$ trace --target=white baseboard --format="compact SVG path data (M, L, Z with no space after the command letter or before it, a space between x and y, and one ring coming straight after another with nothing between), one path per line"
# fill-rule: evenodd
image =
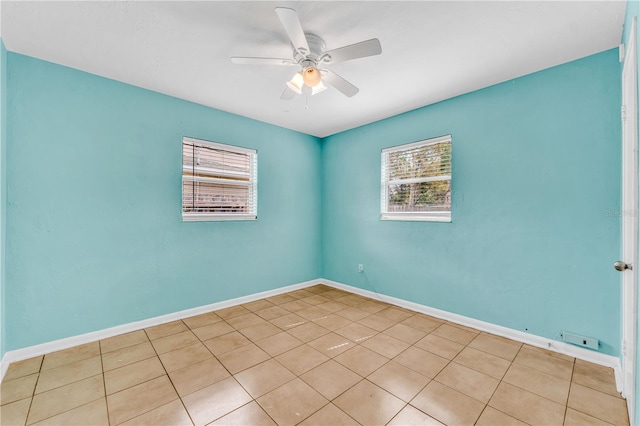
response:
M386 302L394 305L466 326L534 346L563 354L600 365L606 366L614 369L616 384L618 392L622 392L622 375L620 359L614 356L604 354L558 341L490 323L457 314L374 292L334 281L323 279L316 281L340 289L374 299Z
M246 303L319 284L320 280L312 280L275 289L210 304L177 312L117 326L71 337L6 352L0 361L0 381L4 378L6 371L11 363L80 345L126 333L185 318Z
M531 334L438 309L326 279L316 279L284 287L202 306L105 329L7 352L0 361L0 381L2 380L10 363L61 350L102 339L197 315L208 312L246 303L319 284L323 284L411 310L456 323L537 347L546 349L614 369L617 388L621 392L621 365L618 357L607 355L554 340Z

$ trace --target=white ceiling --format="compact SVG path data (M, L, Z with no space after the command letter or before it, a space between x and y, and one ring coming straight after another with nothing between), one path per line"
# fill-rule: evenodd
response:
M539 1L531 2L509 1L421 1L331 2L327 1L271 2L220 1L110 2L6 1L2 2L1 36L8 50L53 62L205 105L313 135L322 137L612 48L620 44L625 8L625 1ZM285 83L296 70L290 67L232 65L229 56L292 57L289 42L274 11L277 5L296 9L305 30L320 35L330 49L376 37L382 44L382 55L331 65L331 69L361 89L355 97L348 98L331 88L315 96L299 96L290 102L279 99Z

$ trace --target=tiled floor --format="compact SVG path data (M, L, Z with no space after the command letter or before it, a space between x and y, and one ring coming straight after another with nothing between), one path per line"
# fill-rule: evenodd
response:
M12 364L1 386L1 424L94 424L189 425L220 424L243 425L352 425L403 425L414 424L483 425L538 424L547 425L628 424L625 401L616 391L612 370L519 343L324 286L317 286L142 330Z

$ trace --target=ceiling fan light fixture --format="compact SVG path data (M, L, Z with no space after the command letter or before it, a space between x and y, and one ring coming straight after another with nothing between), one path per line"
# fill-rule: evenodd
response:
M291 80L286 83L289 88L295 92L301 95L304 82L304 80L302 74L298 71L292 78Z
M320 72L317 68L313 67L309 67L303 70L303 79L305 84L310 87L314 87L321 83L321 76Z
M311 88L312 90L312 95L314 95L323 91L327 89L327 87L320 81L319 83Z

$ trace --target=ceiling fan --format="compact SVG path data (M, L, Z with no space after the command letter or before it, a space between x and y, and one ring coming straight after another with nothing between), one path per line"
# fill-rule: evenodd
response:
M301 94L304 86L310 87L312 96L326 89L325 83L335 88L350 98L359 92L358 88L334 72L326 68L319 68L322 66L370 56L379 55L382 51L380 43L376 38L326 51L324 40L315 34L304 32L298 16L295 10L289 8L277 7L275 11L290 40L293 51L292 59L282 58L247 57L231 57L231 62L235 64L252 65L273 65L298 66L300 70L286 84L287 86L282 94L281 99L290 100L297 94Z

